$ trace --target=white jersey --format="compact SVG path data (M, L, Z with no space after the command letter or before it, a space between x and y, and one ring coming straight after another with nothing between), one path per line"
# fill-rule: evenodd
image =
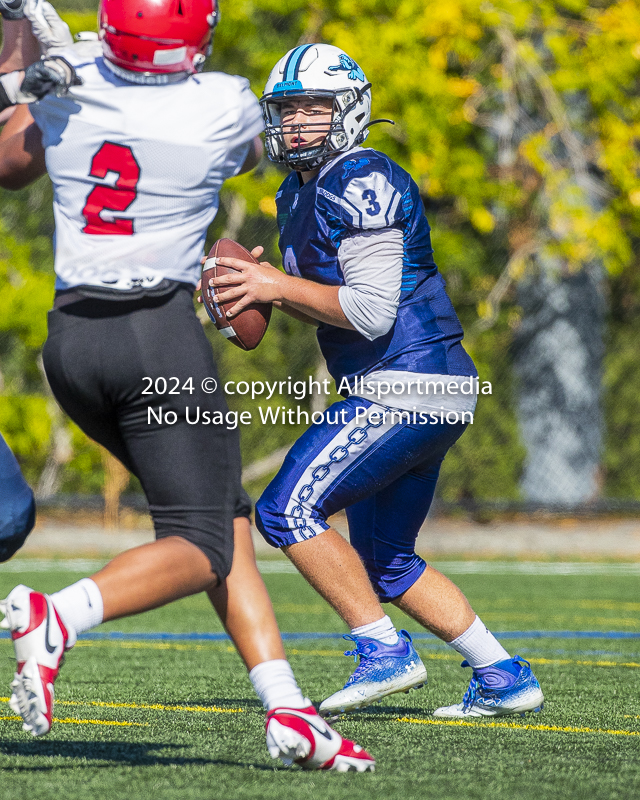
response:
M246 79L221 73L204 73L175 84L146 86L128 83L112 73L104 64L99 42L84 42L57 52L71 62L82 82L62 98L51 95L29 106L42 135L47 167L54 189L56 289L85 285L123 289L157 286L164 278L196 284L200 271L200 259L207 229L218 209L218 193L224 180L238 172L247 155L250 141L264 128L259 106Z

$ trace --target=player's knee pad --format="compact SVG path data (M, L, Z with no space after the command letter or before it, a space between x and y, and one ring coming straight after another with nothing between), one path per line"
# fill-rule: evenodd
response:
M9 498L4 498L4 502L0 503L0 562L4 562L11 558L22 546L34 526L35 520L35 503L33 493L25 483L21 489Z
M426 569L427 563L415 553L410 555L401 555L390 561L383 562L370 556L366 557L361 556L374 590L381 602L390 602L408 590L418 579Z

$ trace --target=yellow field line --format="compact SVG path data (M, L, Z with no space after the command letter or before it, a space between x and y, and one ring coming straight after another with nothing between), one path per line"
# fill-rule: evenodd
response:
M288 654L293 655L298 655L302 656L306 655L310 655L326 657L344 657L344 652L337 650L302 650L285 646Z
M640 663L636 662L621 662L598 660L553 659L552 659L542 657L538 658L530 658L526 659L532 664L545 665L574 665L587 666L610 667L640 668ZM427 653L420 651L421 658L425 660L457 660L457 657L453 654Z
M148 723L139 723L124 721L91 720L87 719L61 718L53 718L53 722L61 724L89 724L107 726L118 726L127 727L131 726L142 727L148 727ZM22 718L18 716L0 716L0 721L22 721Z
M534 725L500 722L489 722L477 723L458 720L423 720L404 717L395 719L397 722L415 724L464 727L485 728L504 728L508 729L576 733L586 733L631 736L640 736L640 731L593 729L585 727L561 726Z
M118 703L111 703L99 701L80 702L72 701L64 701L58 700L57 703L63 705L104 707L109 708L123 708L149 710L213 713L242 713L245 709L239 708L228 709L215 706L210 707L206 706L191 706L152 704Z
M214 713L241 713L245 711L241 708L227 709L214 706L188 706L174 705L170 706L159 704L112 703L100 701L72 701L56 700L56 705L79 706L86 706L112 708L123 708L147 710L176 711ZM9 702L9 697L0 697L0 702Z
M76 646L87 647L119 647L125 649L197 650L216 649L222 649L228 652L235 652L235 647L228 645L204 645L165 643L137 642L92 642L79 642ZM555 665L569 665L613 667L640 668L640 662L621 662L598 660L549 659L540 657L528 659L532 664ZM305 650L287 647L287 652L292 655L306 656L341 657L342 653L336 650ZM421 658L432 660L449 660L458 658L453 654L427 653L421 650Z
M215 650L220 650L231 653L236 653L235 646L214 643L208 644L186 644L163 642L158 643L137 641L80 641L74 646L83 648L90 647L116 647L122 649L135 649L192 651ZM342 657L344 652L337 650L303 650L286 646L287 652L292 655L334 657Z
M417 647L420 651L420 657L425 660L441 660L454 661L460 664L459 660L460 656L456 652L444 653L427 653L422 650L418 647Z
M75 647L116 647L122 649L134 649L196 651L216 649L228 652L236 652L234 647L230 645L208 644L186 644L162 642L156 643L131 641L127 642L115 641L86 641L77 643ZM598 660L553 659L541 657L528 659L532 664L549 665L570 665L608 667L640 668L640 662L621 662ZM307 650L287 647L287 652L291 655L301 656L342 657L342 653L338 650ZM458 656L454 654L436 653L427 653L421 650L421 657L426 660L456 660Z
M398 717L395 721L407 724L412 724L455 727L484 728L499 728L515 730L528 730L546 732L581 733L630 736L640 736L640 731L634 731L610 729L593 729L586 727L542 725L523 724L504 722L471 722L460 720L428 720L405 717ZM219 709L211 707L192 706L166 706L159 704L145 704L109 703L96 701L88 703L69 701L58 701L58 704L79 706L86 705L105 707L156 710L177 710L191 712L244 713L246 709ZM148 727L148 723L139 723L124 721L97 720L66 718L53 718L54 722L62 724L91 724L107 726L134 727ZM0 721L22 721L19 716L0 716ZM0 698L1 702L7 702L9 698Z
M534 664L578 665L584 666L617 667L640 668L640 663L634 662L619 662L599 660L598 661L586 660L558 659L534 658L528 660Z
M237 652L233 646L214 643L207 644L173 643L167 642L117 641L80 641L74 647L87 648L99 647L139 650L143 649L152 650L198 651L217 650L232 653ZM591 666L612 668L617 667L640 669L640 662L620 662L600 660L556 659L540 657L527 659L533 664L539 665L582 666ZM300 656L313 656L337 658L342 658L342 652L338 650L307 650L285 646L289 655ZM450 661L458 658L455 654L439 653L427 653L418 646L421 656L425 660L441 660Z
M618 601L588 600L582 600L574 601L568 600L558 605L576 606L587 609L628 611L635 612L640 611L640 603L634 603Z
M85 648L102 647L116 647L122 649L137 649L191 651L216 650L222 650L228 652L235 652L235 648L231 645L227 645L214 643L206 644L187 644L164 642L122 641L80 641L76 643L75 647Z

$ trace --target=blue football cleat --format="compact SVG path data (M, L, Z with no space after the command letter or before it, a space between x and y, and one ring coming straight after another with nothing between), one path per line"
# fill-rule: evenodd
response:
M371 704L388 695L399 692L407 692L413 688L419 688L427 683L427 672L412 643L411 636L402 629L397 644L389 645L375 639L346 635L342 638L354 641L356 645L355 649L344 654L354 656L354 660L360 659L360 663L343 688L322 702L319 709L320 713L325 716L351 711Z
M539 684L531 669L529 662L517 655L512 659L508 659L487 667L474 669L469 686L460 704L439 708L434 711L434 716L449 718L490 717L515 714L525 715L527 711L538 712L543 709L544 697ZM470 666L466 660L460 665L466 667Z

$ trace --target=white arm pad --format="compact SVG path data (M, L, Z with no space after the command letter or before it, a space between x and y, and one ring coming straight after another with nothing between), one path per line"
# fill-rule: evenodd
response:
M384 228L361 233L343 240L338 251L338 260L343 272L346 285L340 287L338 296L341 307L346 317L356 329L369 340L373 340L385 334L391 329L396 317L401 287L404 248L402 231L395 228Z

